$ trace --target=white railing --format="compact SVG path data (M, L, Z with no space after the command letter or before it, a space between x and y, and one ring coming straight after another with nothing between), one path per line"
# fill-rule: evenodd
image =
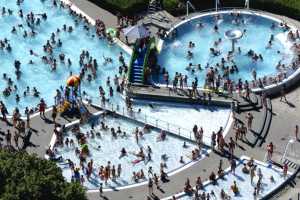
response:
M96 103L100 101L99 98L92 98L93 100L91 104L96 107L113 112L114 112L120 115L124 116L142 123L147 124L159 129L164 130L173 134L180 137L183 137L190 140L195 140L194 135L193 137L192 129L190 130L186 128L184 128L176 124L171 123L154 117L146 114L141 111L139 112L133 109L128 109L127 107L118 105L117 104L109 103L105 102L105 104L101 103ZM210 142L211 138L207 136L203 135L203 144L210 146ZM227 122L228 124L228 119Z

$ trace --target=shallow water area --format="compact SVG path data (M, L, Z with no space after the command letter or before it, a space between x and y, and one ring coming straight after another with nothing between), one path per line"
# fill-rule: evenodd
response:
M150 101L136 100L134 106L135 110L141 109L141 113L136 115L137 118L140 118L148 123L161 127L165 130L169 130L174 133L180 134L187 138L193 139L192 130L195 125L202 127L204 131L203 140L206 144L210 144L211 135L213 131L217 132L221 126L223 129L228 125L230 117L230 109L226 108L218 107L214 106L192 105L183 104L177 103L164 102ZM224 138L226 133L224 132Z
M262 198L275 189L281 185L288 177L284 178L283 174L281 169L269 167L266 163L262 164L255 161L255 165L257 165L256 171L255 173L256 175L253 180L253 184L251 184L250 179L250 175L242 172L243 165L241 163L237 166L235 175L229 172L225 176L224 180L218 178L218 184L216 185L209 184L205 186L204 190L201 190L200 195L203 191L209 193L213 190L216 196L211 199L221 199L220 196L221 189L224 189L225 193L229 195L233 199L241 200L260 199ZM253 195L254 189L258 180L258 170L260 168L263 175L262 180L262 187L259 195L255 199ZM231 189L231 185L233 185L233 181L236 181L239 190L239 194L235 196ZM186 195L177 199L184 200L191 200L195 198ZM271 175L274 179L274 182L271 181Z
M166 164L165 172L170 172L176 170L185 165L191 162L191 151L196 148L196 145L187 141L187 140L169 135L168 134L165 141L160 141L158 138L160 133L154 130L148 133L144 133L144 135L137 144L133 132L137 126L140 130L144 128L140 124L122 118L106 117L104 119L101 117L94 122L95 125L94 132L100 132L102 137L91 138L91 134L87 139L87 144L90 151L90 155L86 161L94 160L94 172L89 180L85 179L84 186L90 189L97 189L102 181L98 175L100 165L106 166L109 160L111 163L111 167L113 164L117 168L118 164L121 164L122 168L121 177L113 181L109 180L107 185L103 185L107 188L130 185L135 183L132 178L132 172L139 172L142 168L147 178L147 172L149 167L152 166L153 172L159 174L160 164L162 162ZM71 159L78 168L79 166L79 159L75 154L75 148L79 146L75 135L68 131L64 138L74 139L75 147L56 147L58 152L57 156L61 156L65 159ZM106 131L101 129L99 123L103 121L109 128L114 127L116 131L118 126L120 126L122 131L127 133L125 137L118 135L117 138L112 137L110 130ZM66 163L58 163L58 166L62 169L64 177L69 181L71 180L72 172ZM137 161L138 157L136 155L139 151L142 147L146 155L145 161ZM91 124L87 124L80 127L81 133L86 133L91 131ZM152 150L151 161L147 161L147 148L148 144ZM122 147L126 148L127 156L119 158ZM202 154L201 159L208 153L206 149L202 149ZM182 155L185 164L179 162ZM183 147L184 142L186 142L187 147ZM80 169L80 175L85 173ZM141 178L140 182L147 180Z

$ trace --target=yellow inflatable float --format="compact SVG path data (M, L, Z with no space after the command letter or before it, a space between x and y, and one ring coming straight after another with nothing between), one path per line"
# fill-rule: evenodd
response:
M63 112L70 108L70 102L69 102L65 100L62 104L59 105L58 110L58 111L62 113Z

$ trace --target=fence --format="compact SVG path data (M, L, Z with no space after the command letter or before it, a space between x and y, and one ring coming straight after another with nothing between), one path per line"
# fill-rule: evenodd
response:
M166 121L156 118L152 116L148 115L142 111L137 111L128 109L126 106L121 106L116 104L110 103L105 102L104 104L102 103L98 104L99 100L98 98L92 98L93 100L92 105L99 108L113 112L114 112L122 116L124 116L142 123L150 125L159 129L167 131L177 136L186 138L190 140L194 140L194 135L193 137L192 129L190 130L186 128L184 128L176 124L170 123ZM203 137L203 143L208 146L210 146L210 144L211 138L208 136L204 134ZM229 116L226 123L226 127L227 125L229 120Z

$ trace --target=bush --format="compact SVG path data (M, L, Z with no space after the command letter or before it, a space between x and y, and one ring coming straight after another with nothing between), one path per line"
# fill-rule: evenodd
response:
M300 19L300 0L250 0L250 7L271 12L288 16L296 19ZM125 15L134 15L142 11L146 11L150 0L89 0L115 14L119 12ZM163 6L166 10L176 16L184 14L185 10L186 0L162 0ZM215 6L215 0L206 1L208 0L190 0L193 5L199 10L213 9ZM243 7L245 2L244 0L221 0L220 2L222 7Z
M92 2L109 11L115 14L119 12L120 13L124 15L134 15L138 13L139 12L146 10L148 7L149 0L89 0Z
M250 6L258 9L264 10L278 14L283 15L296 19L300 20L300 1L298 0L256 0L252 3L254 4L251 6L251 0L250 2Z
M273 13L287 16L292 18L299 19L300 19L300 1L298 0L250 0L250 8L254 8L256 9L268 11ZM199 10L209 9L214 8L215 4L213 3L216 1L205 1L191 0L191 1L197 8ZM220 3L221 3L220 7L244 7L245 0L221 0Z
M78 183L68 183L65 181L61 171L56 165L56 164L50 161L38 158L34 155L30 155L25 152L10 153L2 150L0 152L0 199L3 200L86 200L85 191Z
M162 3L163 4L163 8L168 11L171 11L177 8L178 8L179 0L163 0Z

